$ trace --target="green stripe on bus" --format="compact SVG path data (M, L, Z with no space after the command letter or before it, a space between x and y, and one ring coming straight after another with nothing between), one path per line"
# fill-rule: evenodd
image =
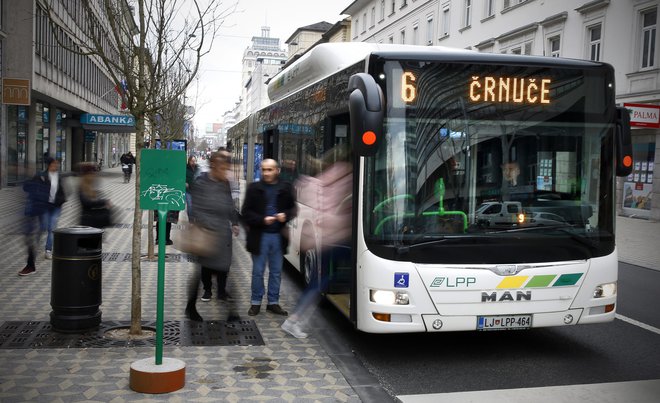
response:
M557 276L555 275L535 275L525 286L525 288L538 287L548 287L551 283Z
M572 274L565 274L561 275L553 285L553 287L562 286L571 286L576 284L581 277L582 277L583 273L574 273Z

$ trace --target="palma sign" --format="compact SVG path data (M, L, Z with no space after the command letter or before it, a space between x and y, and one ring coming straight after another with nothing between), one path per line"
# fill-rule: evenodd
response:
M635 127L639 127L660 128L660 106L649 104L642 104L624 103L624 107L630 111L631 126Z

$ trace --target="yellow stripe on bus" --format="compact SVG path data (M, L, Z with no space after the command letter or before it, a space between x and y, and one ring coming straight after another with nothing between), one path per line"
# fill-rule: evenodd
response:
M501 281L501 283L496 287L499 289L508 289L521 288L522 286L526 281L529 277L530 276L511 276L513 277L508 277Z

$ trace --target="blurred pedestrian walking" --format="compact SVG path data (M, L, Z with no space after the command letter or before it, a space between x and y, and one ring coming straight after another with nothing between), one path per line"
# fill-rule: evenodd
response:
M52 232L57 226L58 220L61 213L61 206L67 201L62 182L62 176L59 171L60 167L60 162L53 158L49 157L45 159L46 171L38 174L35 180L39 180L46 184L48 191L48 197L46 206L41 218L41 229L47 231L45 250L45 259L52 259L53 236Z
M217 152L219 152L230 161L229 167L228 168L227 177L230 184L232 199L237 210L240 209L240 186L234 175L235 164L233 160L230 152L227 148L223 147L219 147Z
M298 181L297 186L302 186L301 193L319 192L319 203L316 210L316 220L321 242L319 260L310 274L309 281L298 302L294 311L280 327L295 338L305 338L309 336L304 329L329 281L329 273L323 273L323 266L329 259L333 258L333 250L344 249L349 245L352 232L351 220L352 208L352 167L349 149L343 145L339 145L327 153L320 165L322 172L316 177L317 181L309 181L307 187L305 181Z
M197 164L197 160L195 156L191 154L188 158L186 166L186 212L189 217L190 215L191 202L192 198L190 193L192 185L196 179L199 175L199 168Z
M102 198L99 192L98 187L97 173L95 171L95 167L91 164L86 164L81 166L81 175L79 191L79 197L81 205L81 215L80 224L86 226L98 228L104 228L112 224L112 204L109 199Z
M190 221L193 225L199 226L213 234L213 246L209 255L197 257L201 267L201 279L204 291L201 301L210 301L212 294L212 277L214 273L217 277L218 299L229 300L230 304L228 317L236 317L234 306L227 290L227 280L232 260L232 235L237 236L239 232L238 221L238 214L232 201L230 185L227 176L230 160L226 155L218 152L212 154L209 162L210 168L208 173L200 175L191 188L192 205ZM189 318L195 320L202 320L201 316L197 313L196 304L199 276L195 275L190 287L186 313Z
M124 174L124 183L130 182L131 177L133 169L133 166L136 162L135 158L130 150L126 153L120 157L120 162L122 165L122 170Z
M242 210L242 218L247 228L247 249L252 255L253 266L252 270L251 299L251 306L247 314L253 316L259 314L264 292L264 275L267 264L269 273L268 280L267 303L267 311L284 316L289 315L279 304L279 297L283 256L288 246L288 237L286 223L295 217L297 210L293 189L291 184L279 180L280 169L278 163L272 159L266 159L261 162L262 181L251 183L247 189Z
M26 265L22 270L18 272L18 276L26 276L32 274L36 271L36 248L40 241L43 216L48 207L49 187L39 174L24 182L23 189L26 193L26 198L23 222L24 239L28 254Z

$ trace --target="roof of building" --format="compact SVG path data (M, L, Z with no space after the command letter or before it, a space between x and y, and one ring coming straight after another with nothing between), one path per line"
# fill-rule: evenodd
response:
M287 44L291 42L300 32L307 31L324 33L333 27L334 24L329 23L325 21L322 21L317 23L302 27L297 28L295 32L284 42Z

